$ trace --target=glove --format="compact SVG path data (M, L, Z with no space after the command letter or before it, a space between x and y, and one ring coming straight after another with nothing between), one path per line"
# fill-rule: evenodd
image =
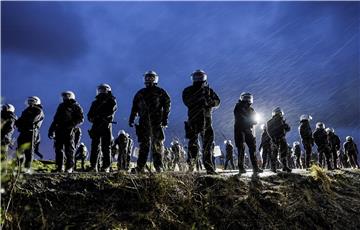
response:
M49 140L50 139L54 139L55 137L55 133L53 132L49 132L48 135Z
M129 121L129 125L130 127L134 127L134 122L133 121Z
M168 123L168 121L167 120L163 120L161 125L164 127L167 127Z

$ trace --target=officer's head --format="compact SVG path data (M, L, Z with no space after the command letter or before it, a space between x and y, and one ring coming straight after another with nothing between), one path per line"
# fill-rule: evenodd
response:
M316 128L319 129L325 129L325 124L322 122L317 122L316 124Z
M159 77L155 71L147 71L146 73L145 71L144 78L144 83L146 87L150 87L154 86L158 84Z
M277 107L273 109L272 114L273 118L275 116L281 116L281 118L284 114L283 110L279 107Z
M111 88L109 84L100 84L97 88L97 95L102 94L106 94L111 93Z
M293 147L298 146L300 145L299 141L295 141L294 143L293 141Z
M41 101L39 97L35 96L31 96L27 98L26 104L27 106L31 106L40 105L41 103Z
M207 80L207 75L204 70L199 69L197 70L195 70L191 75L191 77L193 84L206 84Z
M121 130L118 132L118 136L122 135L126 135L126 134L125 130Z
M300 116L300 122L307 121L308 121L312 120L312 116L304 114Z
M346 139L347 142L352 142L353 141L353 137L349 136L347 136Z
M327 135L328 134L333 134L334 132L335 131L331 128L326 128Z
M5 104L3 105L2 105L1 109L3 110L1 111L6 111L14 113L15 111L15 107L11 104Z
M67 101L71 100L75 100L75 94L71 91L63 91L61 95L64 102Z
M249 105L253 104L253 96L252 94L247 92L243 92L242 94L241 92L240 99L239 97L240 101L247 103Z

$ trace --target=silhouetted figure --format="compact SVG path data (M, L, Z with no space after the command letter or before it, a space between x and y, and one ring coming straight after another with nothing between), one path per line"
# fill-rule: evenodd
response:
M300 118L299 132L302 142L305 152L305 168L309 168L310 166L311 157L312 153L312 147L314 144L314 142L312 134L312 130L310 126L310 122L312 119L313 118L309 115L301 115Z
M315 143L317 146L319 157L319 163L321 167L324 167L323 160L324 155L327 164L328 170L332 170L334 168L332 168L330 159L331 157L330 151L330 147L324 123L320 122L319 121L316 125L316 128L313 134L313 136Z
M66 159L65 170L70 173L73 171L74 163L74 157L76 148L75 141L75 131L77 126L81 124L84 120L83 110L82 109L75 99L75 94L70 91L66 91L62 93L63 101L58 107L51 125L48 132L48 137L55 140L54 145L55 148L57 172L63 172L64 170L63 164L64 160L64 155Z
M12 145L12 136L15 129L15 122L17 118L15 114L15 107L11 104L4 104L1 109L1 161L6 160L8 156L8 154L9 146Z
M229 161L232 169L232 170L236 170L235 169L233 158L234 147L233 146L231 140L226 140L228 141L225 141L226 160L225 162L224 169L224 171L225 169L226 171Z
M167 127L171 101L169 96L165 90L157 86L159 77L154 71L149 71L144 74L144 79L145 87L138 91L134 97L129 122L130 127L134 126L136 116L139 116L139 124L135 125L137 135L140 149L139 150L139 156L137 161L137 165L135 169L136 172L142 172L146 164L150 148L152 153L154 166L157 172L161 172L163 167L162 163L163 143L165 139L165 136L163 128Z
M89 131L90 138L92 139L91 146L90 164L91 164L89 171L98 172L98 162L100 157L102 158L101 163L102 161L101 171L108 172L110 171L111 161L111 151L112 129L112 125L115 113L117 109L117 105L116 98L112 95L111 88L108 84L100 84L97 89L97 95L94 100L87 115L88 119L92 124L92 127Z
M272 110L272 118L267 122L266 126L266 130L271 139L273 151L272 149L271 168L272 172L276 172L276 168L277 158L280 151L280 157L282 165L282 171L291 172L291 169L287 165L287 159L286 159L288 152L288 145L286 139L286 133L290 131L290 126L286 122L283 116L284 114L280 107L278 107Z
M328 140L330 145L331 155L332 153L333 165L334 169L338 169L338 163L337 165L338 159L338 151L340 150L341 144L340 138L336 135L334 129L328 128L326 130L328 136Z
M251 106L253 103L253 96L249 93L241 93L239 101L236 105L234 111L235 120L234 133L236 147L238 148L238 159L239 173L247 173L244 167L245 147L245 142L249 149L249 155L253 170L254 173L259 173L264 172L258 166L255 151L256 153L256 139L253 133L253 126L257 124L255 118L256 114L254 110Z
M21 165L24 163L25 173L31 173L31 164L32 162L36 139L37 139L39 134L39 130L42 124L44 117L43 109L40 98L36 96L32 96L27 99L27 107L22 113L18 120L16 120L15 124L18 129L19 133L20 133L17 140L18 145L18 149L20 156L19 160Z
M186 138L189 140L188 145L188 156L189 170L193 172L199 150L199 136L201 137L202 143L203 163L208 174L215 174L215 171L212 160L212 153L211 149L214 139L214 133L212 125L212 111L220 105L220 100L218 96L212 88L210 88L207 82L207 74L201 70L197 70L191 74L193 84L183 90L182 97L184 103L188 109L188 119L185 123L185 128Z
M358 152L359 154L358 149L356 143L354 142L352 137L351 136L347 136L346 138L346 142L344 144L344 149L345 153L348 157L350 164L352 168L359 168L359 164L357 158Z

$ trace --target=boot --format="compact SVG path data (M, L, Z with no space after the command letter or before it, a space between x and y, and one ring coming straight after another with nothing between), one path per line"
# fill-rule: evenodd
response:
M263 170L259 168L257 164L257 160L256 158L255 151L254 153L250 153L250 158L253 168L253 173L262 173L263 171Z
M238 148L239 155L238 160L239 174L247 173L246 172L246 171L244 167L244 154L245 156L244 152L239 149Z
M282 163L283 166L282 171L286 172L290 172L289 173L292 171L287 165L287 163L286 158L283 158L281 163Z

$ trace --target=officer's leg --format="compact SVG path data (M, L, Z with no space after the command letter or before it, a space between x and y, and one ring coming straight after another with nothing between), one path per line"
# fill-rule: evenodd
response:
M54 143L55 153L55 160L57 168L56 171L62 171L64 170L63 166L64 156L64 144L63 137L59 136L55 139Z
M238 164L239 172L242 173L246 173L246 171L244 167L245 148L245 134L243 132L239 132L235 134L237 135L236 141L236 145L238 150Z
M195 161L196 161L199 150L199 145L198 134L192 133L190 135L189 133L188 151L188 158L189 170L192 171L194 166Z
M282 170L287 172L291 172L291 169L288 167L287 162L288 146L285 138L283 138L279 140L280 142L279 141L280 153L281 161L283 168Z
M337 154L337 150L334 148L333 150L332 148L333 159L333 163L334 169L338 169L337 162L338 158Z
M139 144L139 154L137 162L137 168L140 170L142 170L144 167L147 161L148 155L150 148L150 137L144 135L144 136Z
M164 138L164 133L161 126L157 126L159 127L153 127L152 130L152 135L151 149L153 156L153 161L155 169L159 172L163 166L162 163L162 157L164 148L163 144ZM180 163L179 165L179 170L181 170Z
M65 151L66 159L66 170L71 169L73 166L74 168L74 160L75 148L74 137L75 139L74 133L70 132L72 133L67 133L64 140Z
M331 160L332 156L331 151L329 147L325 147L324 150L325 158L327 165L328 170L332 170L333 168L331 164Z
M101 138L101 148L103 156L103 163L102 167L104 170L108 169L111 165L111 147L112 131L111 127L110 127L105 130L104 131L103 135Z
M100 139L101 141L99 134L92 136L91 149L90 160L91 168L97 169L98 161L100 150Z
M225 169L226 171L227 167L229 160L227 157L226 159L224 167L224 171Z
M253 171L256 172L262 172L262 170L258 167L256 155L256 140L252 133L253 132L249 129L245 131L245 141L248 146L249 150L250 159L253 167Z
M318 161L320 162L318 162L321 168L322 166L323 168L323 163L322 165L323 160L323 156L324 154L322 149L320 148L318 148Z
M214 139L214 133L212 128L210 124L206 129L204 135L202 142L203 140L203 151L204 149L203 156L203 160L205 168L208 173L212 173L216 171L215 170L213 166L212 158L212 154L211 149L212 151L212 146Z
M232 165L232 170L235 170L234 161L233 162L233 157L231 157L230 161L231 167Z
M32 137L33 133L31 132L28 132L24 133L24 143L29 143L29 146L26 146L24 150L25 160L25 162L24 167L28 169L31 168L31 164L33 156L32 155L32 146L33 148Z

